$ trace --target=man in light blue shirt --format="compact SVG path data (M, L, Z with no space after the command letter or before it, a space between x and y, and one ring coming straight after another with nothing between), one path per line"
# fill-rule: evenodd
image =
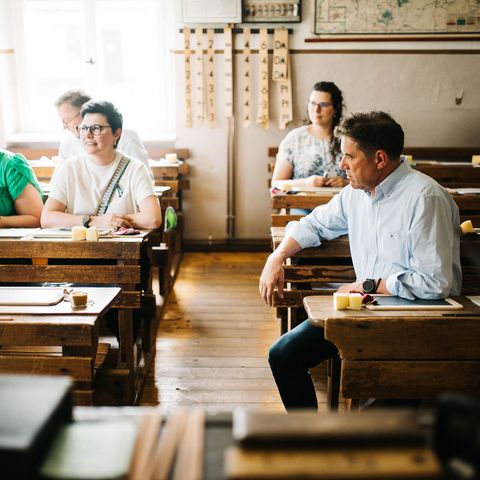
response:
M458 209L446 190L431 178L412 169L400 156L403 149L404 135L402 128L388 114L381 112L355 113L344 120L335 132L341 139L343 158L340 165L346 172L350 185L346 187L326 205L318 207L309 215L300 221L289 224L283 241L267 260L259 282L260 294L268 305L272 305L272 296L275 289L282 295L284 282L283 265L285 260L304 248L318 246L324 240L330 240L348 233L353 264L356 274L356 282L341 286L338 291L347 292L351 290L394 295L409 299L420 298L428 299L441 298L460 293L461 286L460 245L460 223ZM308 369L336 354L336 347L324 339L323 330L305 322L280 338L270 349L269 362L286 409L299 408L317 408L315 392Z

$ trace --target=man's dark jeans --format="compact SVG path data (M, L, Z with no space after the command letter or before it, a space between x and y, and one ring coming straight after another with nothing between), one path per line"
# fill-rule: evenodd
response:
M309 369L330 358L337 354L337 350L335 346L324 338L324 329L313 326L307 320L285 334L269 349L269 363L281 397L287 411L299 408L308 408L317 409L318 407L314 386L310 375Z

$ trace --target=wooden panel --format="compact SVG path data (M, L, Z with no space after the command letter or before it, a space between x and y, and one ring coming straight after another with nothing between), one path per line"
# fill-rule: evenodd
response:
M294 290L284 290L283 298L280 298L277 292L274 292L273 299L273 306L279 308L292 308L296 308L303 307L303 298L308 296L327 295L333 295L334 291L335 293L340 285L341 284L331 285L325 284L322 289L310 290L312 289Z
M227 448L225 455L225 473L227 478L240 480L277 479L357 480L388 479L404 480L411 479L421 480L442 479L442 469L433 451L429 448L412 446L406 447L371 446L367 447L322 448L307 446L300 448L283 448L273 444L268 447L244 448L236 446Z
M446 391L480 396L480 362L475 361L353 361L343 360L342 365L342 374L341 392L345 398L434 398Z
M58 148L46 147L39 147L35 148L31 147L25 147L18 145L13 144L9 144L7 147L9 151L16 153L20 153L24 155L28 160L34 160L38 159L43 156L50 158L54 156L58 155Z
M86 259L90 258L95 259L114 259L123 260L140 258L140 246L142 242L141 238L130 239L126 239L110 241L107 239L96 242L71 242L65 239L53 240L25 240L12 242L11 240L0 241L1 258L45 258Z
M172 179L178 179L180 174L178 165L151 165L151 169L153 173L155 180Z
M405 155L412 155L414 159L442 160L447 161L471 161L472 155L479 154L480 150L480 147L411 147L405 146L403 152ZM268 147L268 157L276 158L278 151L278 147Z
M163 147L159 147L152 145L147 142L144 143L149 154L149 158L156 159L164 158L166 153L176 153L178 158L182 160L186 160L186 159L190 158L190 152L188 148L179 148L169 147L167 148Z
M7 355L0 355L0 372L5 373L15 373L24 374L33 373L43 375L68 375L72 377L77 381L87 381L89 382L93 380L93 359L84 357L69 357L38 355L21 355L17 354Z
M334 195L329 194L323 195L294 195L290 194L288 195L276 195L272 196L271 201L271 207L280 209L283 208L296 208L313 209L320 205L323 205L327 203L332 199Z
M94 402L94 391L89 389L90 390L73 390L72 394L73 398L73 402L75 406L93 406Z
M127 309L136 308L140 308L141 304L142 292L138 291L122 291L118 298L113 306L115 308L129 308Z
M0 265L0 281L9 283L24 282L63 282L86 283L109 284L116 283L120 284L131 283L140 283L140 266L130 265L124 266L102 265Z
M356 359L401 359L418 360L439 359L443 360L456 359L480 360L480 318L456 317L450 318L444 317L424 318L418 319L405 317L387 318L376 317L371 319L359 318L354 321L339 318L329 319L326 324L324 336L338 347L341 358Z
M291 221L299 221L302 217L303 219L303 215L278 214L272 214L271 217L271 223L272 227L286 227L287 223Z
M36 176L39 181L49 182L52 176L55 169L55 166L48 166L44 165L40 166L31 165L34 171Z
M178 197L176 197L162 196L160 200L161 206L164 210L167 206L170 206L176 210L178 210L180 202Z
M414 159L444 160L447 161L471 161L472 155L479 154L480 150L480 147L409 147L405 146L403 153L408 155L412 155Z
M346 258L351 258L348 236L346 235L333 240L323 242L319 247L303 249L294 256L294 258L302 258L306 257L309 258L316 257L323 258L327 257ZM274 247L276 248L284 238L285 228L279 227L272 227L271 230Z
M319 282L326 283L337 282L346 283L353 282L356 277L355 273L351 265L286 265L284 268L286 281L298 283L307 282Z
M175 193L179 191L180 190L187 190L190 188L190 184L189 180L185 179L179 180L171 180L163 179L158 181L158 185L164 186L168 186L170 187L172 192Z
M38 320L29 324L20 324L16 321L2 321L0 316L0 345L34 345L57 346L91 346L93 343L93 325L78 324L66 325L60 325L50 318L46 321Z
M268 157L271 157L276 158L276 156L278 152L278 147L269 147L268 150Z

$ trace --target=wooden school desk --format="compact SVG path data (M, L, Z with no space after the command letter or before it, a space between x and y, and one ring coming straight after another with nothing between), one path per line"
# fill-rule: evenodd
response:
M163 416L161 409L141 408L132 409L88 408L75 408L72 429L84 422L94 422L96 426L119 421L136 422L139 433L136 437L128 478L154 479L167 478L218 480L222 479L301 478L368 480L375 478L403 480L412 479L438 479L442 478L441 467L431 446L427 444L427 431L417 423L414 412L403 410L376 411L353 413L347 417L332 413L320 415L311 411L299 411L292 414L237 410L233 413L207 413L197 408L179 409ZM74 452L64 451L71 464L70 476L74 476L75 462Z
M345 399L387 398L391 399L434 398L446 391L480 396L480 307L465 297L454 298L465 307L461 310L372 311L364 308L360 311L350 310L334 311L332 296L316 296L304 298L304 304L311 324L325 329L325 337L339 349L341 367L340 379L334 375L329 382L329 403L337 406L338 385L340 381L340 392Z
M108 344L99 345L99 320L116 300L120 293L120 287L82 287L81 291L86 291L88 295L88 305L84 308L73 309L69 301L62 300L58 304L46 306L32 305L11 306L4 305L0 306L0 373L11 373L71 376L75 383L74 393L74 402L78 405L94 405L94 383L96 371L106 357ZM45 294L49 289L38 287L15 287L15 293L27 299L40 290ZM11 292L12 288L0 287L0 293ZM63 289L53 289L61 293Z
M463 162L427 160L415 160L414 156L414 161L413 168L433 178L444 187L454 188L471 187L480 187L480 167L472 165L472 162Z
M341 191L341 188L319 187L312 187L294 194L277 194L271 193L271 208L280 213L272 213L271 217L272 223L272 227L284 227L289 221L298 220L304 215L292 215L290 209L308 209L312 210L318 206L328 203L334 196Z
M119 356L117 365L109 371L102 370L102 380L113 393L115 404L133 404L138 401L148 369L155 353L155 339L157 323L155 298L151 286L151 270L148 261L152 243L155 238L155 232L143 231L139 235L102 238L97 242L75 242L68 238L34 238L30 235L19 238L0 238L0 282L9 285L50 282L69 282L80 285L117 286L121 288L121 292L114 305L118 312L119 342ZM134 311L140 323L140 341L135 347L133 335Z
M290 221L299 220L304 215L292 215L290 210L294 208L299 209L308 209L312 210L318 206L328 203L341 189L335 188L312 187L312 188L297 193L277 194L271 193L271 208L277 211L283 209L281 213L272 213L271 217L272 221L272 227L280 227L285 226ZM471 188L448 188L448 190L459 209L460 213L461 221L471 219L475 227L480 227L480 188L475 188L475 183L472 179ZM474 171L480 173L480 168L469 167Z

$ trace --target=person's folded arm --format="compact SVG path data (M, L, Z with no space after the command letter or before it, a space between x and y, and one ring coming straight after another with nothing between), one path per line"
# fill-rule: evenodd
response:
M0 227L5 228L34 228L40 226L40 218L42 213L43 205L41 194L31 183L27 183L21 194L14 200L14 205L16 214L9 216L2 216L0 220Z
M134 228L145 229L155 229L160 227L162 222L162 216L160 206L158 199L155 195L149 195L139 203L139 212L135 213L127 214L123 216Z
M285 233L297 241L302 248L316 247L320 245L322 240L332 240L348 233L348 228L347 221L343 206L343 199L347 191L343 190L340 194L334 196L327 204L317 207L308 215L304 217L298 222L290 222L286 228Z
M451 209L446 198L439 196L424 196L419 198L415 210L415 217L407 234L407 239L410 255L410 268L398 272L386 278L386 287L390 294L410 299L417 298L431 299L444 298L451 293L455 294L460 292L451 292L454 281L454 262L459 253L459 229L455 228L451 213Z
M60 228L77 226L82 225L82 215L76 215L65 212L66 206L61 202L55 199L50 196L47 200L43 209L41 217L41 224L42 228Z

